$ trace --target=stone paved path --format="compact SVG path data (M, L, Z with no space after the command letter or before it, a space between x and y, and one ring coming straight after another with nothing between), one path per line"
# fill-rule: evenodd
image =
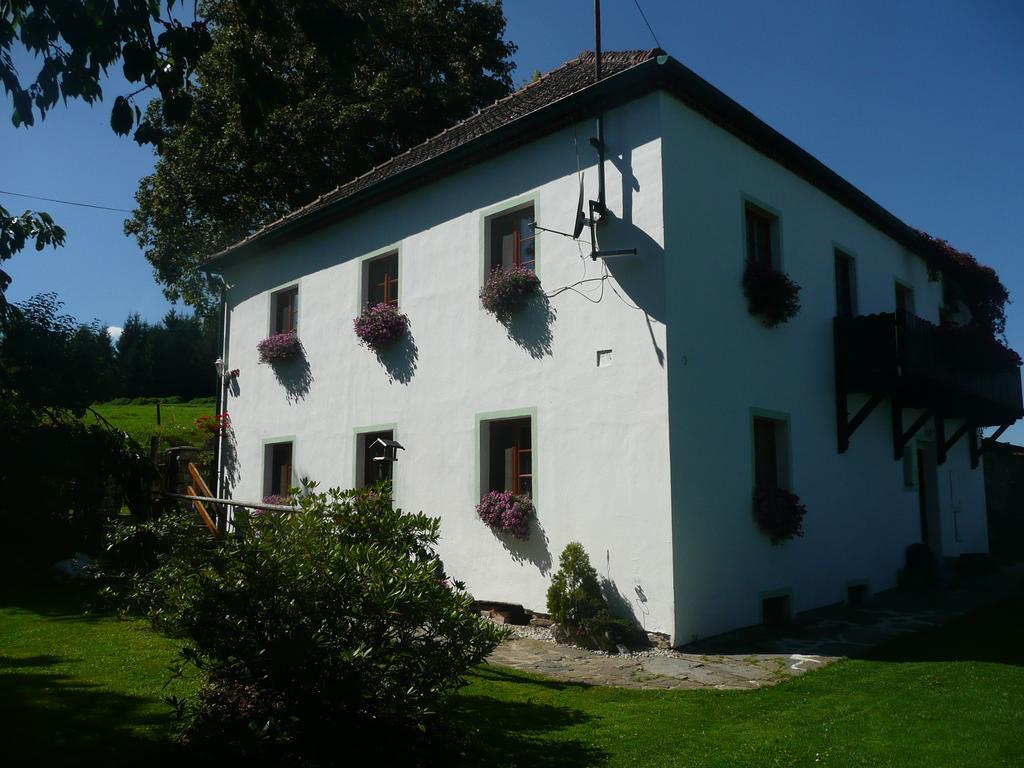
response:
M945 592L900 592L894 590L877 596L863 607L833 606L805 613L781 632L755 627L704 640L673 652L649 652L632 655L610 656L530 638L512 638L491 654L489 662L563 681L641 689L753 689L770 685L824 666L841 657L859 657L889 639L938 626L984 605L1001 599L1021 588L1024 575L1019 569L972 581Z

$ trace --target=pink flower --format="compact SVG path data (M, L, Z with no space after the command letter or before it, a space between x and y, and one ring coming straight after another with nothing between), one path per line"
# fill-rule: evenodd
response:
M480 518L496 532L511 534L515 538L525 540L529 538L529 522L535 514L535 509L530 498L524 495L518 495L508 491L491 491L482 498L476 509Z
M259 342L257 348L261 363L274 364L299 356L303 350L297 334L293 331L273 335Z
M373 306L368 306L361 315L354 320L354 329L362 344L373 349L378 349L395 342L407 333L409 325L409 318L394 305L385 303L380 303Z
M503 268L499 267L492 271L480 292L480 298L484 309L500 319L505 319L513 312L523 306L540 287L540 280L533 270L522 267Z

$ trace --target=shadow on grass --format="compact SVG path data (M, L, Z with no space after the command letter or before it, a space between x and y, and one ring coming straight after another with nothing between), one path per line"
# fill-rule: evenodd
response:
M145 765L149 768L180 763L181 755L173 744L158 737L169 720L166 714L159 714L154 700L109 691L62 674L34 671L0 673L0 719L7 733L17 737L7 739L4 748L4 762L9 765ZM58 657L43 656L18 659L4 657L2 666L8 668L39 667L64 661ZM153 737L138 733L138 729L155 729Z
M92 622L110 615L91 610L97 603L96 596L96 585L91 583L69 583L58 585L35 579L27 579L20 582L10 582L0 589L0 607L15 608L57 621Z
M1008 599L980 609L968 615L951 621L943 626L891 640L857 657L875 661L892 662L974 661L1024 666L1024 593L1020 593Z
M524 687L528 689L514 695L527 701L507 701L484 695L469 694L457 697L450 714L451 725L462 730L466 736L465 765L519 765L545 768L603 765L610 756L605 750L561 732L588 723L594 716L578 709L548 704L529 700L529 688L537 688L558 691L576 688L589 688L587 684L540 679L507 673L494 667L481 667L473 675L487 681Z

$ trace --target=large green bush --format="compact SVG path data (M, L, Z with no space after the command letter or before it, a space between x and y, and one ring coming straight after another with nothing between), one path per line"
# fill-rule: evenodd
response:
M559 557L559 569L554 575L547 594L547 608L555 624L554 633L557 640L587 648L616 652L619 645L630 646L643 645L646 639L636 626L623 619L612 616L595 571L583 546L577 542L569 542Z
M466 672L484 660L503 638L503 631L471 612L472 599L460 584L447 579L435 549L439 531L439 520L394 509L387 488L319 493L312 486L296 498L301 508L293 514L250 515L244 538L222 543L208 553L205 565L188 555L179 564L167 559L152 575L146 600L160 596L154 616L165 626L176 626L190 641L182 656L209 676L198 704L181 705L191 724L191 738L238 744L255 735L272 745L298 744L304 752L347 754L364 751L384 727L393 735L424 728L437 708L464 683Z

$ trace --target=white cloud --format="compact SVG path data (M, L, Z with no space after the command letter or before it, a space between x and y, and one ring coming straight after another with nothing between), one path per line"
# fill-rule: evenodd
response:
M123 331L123 327L113 326L109 326L106 330L111 339L115 343L117 343Z

